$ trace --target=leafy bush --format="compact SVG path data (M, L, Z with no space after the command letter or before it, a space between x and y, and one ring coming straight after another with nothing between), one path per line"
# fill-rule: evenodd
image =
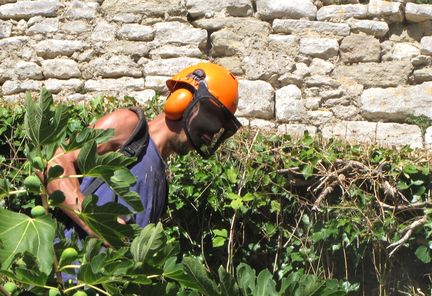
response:
M38 295L55 288L68 296L83 288L90 294L130 295L138 293L154 295L340 295L352 294L379 295L405 293L413 295L431 292L431 241L430 160L427 153L406 148L399 150L349 144L338 141L325 142L307 135L296 141L285 135L266 134L245 128L226 144L213 159L204 160L193 154L169 159L170 198L168 210L161 224L148 226L144 229L119 229L118 233L127 233L127 240L119 238L115 243L116 248L105 249L100 241L88 238L80 242L75 236L72 241L64 238L61 225L51 218L50 214L57 206L58 196L44 197L43 187L29 179L40 164L36 156L41 156L43 166L53 148L36 148L35 141L24 143L25 131L20 127L25 111L15 113L6 105L0 111L10 121L1 128L0 144L5 159L1 163L4 177L0 182L5 203L1 211L0 238L1 243L15 242L8 237L1 237L2 229L8 229L7 222L29 227L34 233L44 225L53 225L57 232L48 234L41 255L32 247L7 256L11 264L3 264L0 271L5 282L15 281L18 291L30 291ZM132 99L104 101L99 98L83 106L71 105L64 109L68 114L63 137L73 139L85 131L84 127L102 114L118 107L136 104ZM100 220L102 211L110 217L105 223L117 231L115 218L121 210L117 207L96 208L89 197L81 214L91 226L93 219ZM89 135L80 145L87 145L89 159L104 162L92 154L89 143L96 138L105 139L107 131ZM49 213L38 217L29 218L32 207L43 203ZM78 281L59 280L58 272L78 274ZM156 98L148 108L148 116L161 109ZM23 238L26 243L32 239L29 231ZM106 239L108 233L93 226ZM60 240L55 244L50 244L55 235ZM39 272L32 267L35 262L41 267ZM46 254L55 254L59 262L56 267L54 257ZM55 112L59 107L42 108ZM71 252L61 256L66 248ZM91 171L90 165L82 174ZM53 178L59 173L51 172Z

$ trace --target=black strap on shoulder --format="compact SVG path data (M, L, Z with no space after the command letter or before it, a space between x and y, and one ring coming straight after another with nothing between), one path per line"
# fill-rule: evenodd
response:
M138 107L130 107L129 109L137 114L139 120L137 125L128 139L120 149L119 152L120 152L129 157L139 157L145 154L146 152L149 140L148 125L144 113L142 109ZM98 178L92 181L86 189L82 192L84 196L92 194L105 182L102 179Z

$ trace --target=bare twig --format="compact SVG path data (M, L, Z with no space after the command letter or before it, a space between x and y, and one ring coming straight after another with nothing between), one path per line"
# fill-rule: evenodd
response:
M388 249L394 248L393 249L389 254L389 258L390 257L408 240L411 236L414 230L421 226L423 226L427 221L427 216L425 215L419 219L412 222L409 226L404 229L402 233L405 233L401 239L394 243L390 244L387 248Z

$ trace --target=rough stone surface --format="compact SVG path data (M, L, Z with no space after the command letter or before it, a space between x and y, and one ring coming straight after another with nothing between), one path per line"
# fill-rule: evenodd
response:
M115 78L125 76L138 77L142 77L142 70L140 70L138 66L130 57L126 56L114 56L108 59L102 58L97 58L93 60L89 63L89 71L93 72L94 76L99 76L105 78Z
M325 6L318 10L317 15L317 21L332 20L338 20L352 18L366 18L368 15L368 9L367 5L359 4L349 4L345 5L333 5Z
M144 74L154 76L172 76L174 75L184 68L195 64L201 62L205 62L199 59L193 58L171 58L173 59L155 60L151 60L144 65Z
M428 127L430 128L427 128L424 136L425 146L426 149L431 150L432 148L432 127Z
M84 42L77 40L57 40L52 39L46 40L41 41L35 45L35 49L38 55L47 58L52 58L63 55L66 56L70 56L74 53L78 51L82 51L86 46Z
M397 2L392 2L381 0L370 0L368 7L368 13L373 17L379 17L384 19L391 23L394 22L401 22L404 20L403 7L401 3Z
M346 79L354 81L367 87L381 86L386 87L401 85L406 83L413 67L410 62L400 61L393 61L395 62L372 63L364 63L352 65L341 65L336 67L332 75L337 79Z
M0 19L0 38L7 38L11 36L12 28L12 24L11 22L1 21Z
M160 93L165 94L168 92L168 89L166 85L166 81L172 77L164 76L146 76L145 79L145 87L148 88L152 89Z
M159 44L175 44L184 45L191 44L196 45L200 47L204 46L207 39L207 31L201 29L193 28L190 24L186 24L178 22L168 22L166 23L158 23L154 25L155 31L154 43Z
M45 16L55 16L57 11L59 7L59 2L56 0L48 0L44 1L22 1L15 3L6 4L0 6L0 19L28 19L36 15Z
M368 119L376 120L379 119L403 121L409 113L417 116L422 115L432 118L432 82L426 82L422 84L413 86L402 86L394 88L373 88L365 90L360 99L360 107L364 116Z
M48 18L40 21L41 22L36 22L36 23L29 27L28 32L35 34L40 34L53 33L58 31L59 27L59 20L56 18Z
M96 2L92 2L88 1L88 2L73 0L75 1L71 1L66 9L65 14L64 14L66 18L73 19L92 19L96 18L98 6L100 5Z
M376 131L377 125L376 123L361 121L341 121L343 122L332 123L326 124L321 130L323 138L329 139L334 137L350 141L356 143L364 143L371 144L376 141Z
M131 92L129 95L130 96L134 98L135 98L136 101L142 105L144 105L151 101L156 95L156 93L154 90L150 89L145 89L147 90Z
M257 81L239 80L239 100L238 109L236 113L238 116L251 117L256 117L264 119L270 119L274 118L274 90L272 86L268 83L263 81Z
M50 60L46 60L42 61L42 70L45 78L50 78L67 79L72 78L81 77L81 71L79 70L78 63L73 60L69 59L54 59Z
M423 144L422 135L421 131L419 127L415 125L400 124L394 123L383 123L379 122L377 125L376 140L377 144L382 146L389 147L395 146L396 147L401 147L407 145L413 148L423 148Z
M139 41L149 41L153 40L154 36L154 31L153 27L144 25L134 24L125 24L119 29L118 34L119 38L128 40Z
M283 134L287 134L291 136L293 138L302 138L305 134L306 132L313 136L314 135L316 134L317 130L318 129L314 126L303 124L298 124L292 123L294 124L282 124L278 125L278 132Z
M364 20L350 19L348 23L350 27L353 32L361 32L378 37L384 37L387 33L389 31L389 27L387 23L383 21Z
M413 45L410 43L396 43L393 49L392 58L394 60L410 60L420 55L420 48L417 46Z
M301 91L296 85L288 85L277 90L275 95L276 117L276 121L281 122L300 121L304 117L305 109L304 104L302 100L302 96Z
M305 18L310 19L314 19L316 15L317 11L317 7L313 4L311 0L292 0L288 1L282 0L257 0L256 3L258 17L264 20L269 20L277 18L298 19Z
M89 80L86 81L84 85L84 90L87 91L115 92L126 91L133 91L142 90L144 87L144 79L125 77L121 77L123 78L115 79Z
M276 129L276 124L272 121L265 120L261 119L251 119L249 122L249 126L252 128L257 128L262 130L274 132Z
M18 78L23 80L28 79L37 79L35 80L43 79L42 70L40 66L33 62L20 61L16 64L15 69L15 73L18 77Z
M430 36L426 36L421 39L420 47L421 45L421 54L432 56L432 37Z
M72 34L75 35L80 34L86 32L90 30L90 26L84 21L79 20L75 21L72 21L61 24L61 30L68 34Z
M144 1L140 0L104 0L101 6L103 12L109 17L121 13L125 13L140 14L144 15L149 18L158 17L164 17L165 14L172 15L180 15L185 13L184 6L180 0L148 0Z
M56 94L62 91L74 91L74 92L78 91L82 88L83 84L83 81L79 79L70 79L66 80L52 79L47 79L44 83L47 90L55 94Z
M272 26L275 33L292 34L290 33L299 34L309 34L314 33L318 34L327 35L348 36L350 33L350 26L347 24L341 23L319 22L315 21L299 20L295 20L275 19Z
M366 35L350 35L342 40L340 47L340 51L341 57L343 62L347 63L370 62L377 62L380 60L381 52L380 41L372 36Z
M336 56L338 53L339 45L337 40L326 38L312 38L302 38L300 41L300 53L314 57L322 58L327 59Z
M235 16L248 16L252 15L253 11L252 2L249 0L241 0L237 1L233 0L229 1L209 0L210 1L192 0L186 0L186 7L188 12L192 18L200 18L206 16L210 16L215 14L219 14L225 11L230 15Z
M116 33L116 26L105 21L102 21L97 23L95 27L91 36L91 40L94 41L100 41L107 42L112 41L115 39Z
M405 15L407 20L411 22L423 22L428 20L432 20L432 6L429 4L423 4L407 3L405 9Z
M432 67L427 67L429 68L424 68L416 70L413 73L413 79L415 83L420 83L428 81L432 81Z

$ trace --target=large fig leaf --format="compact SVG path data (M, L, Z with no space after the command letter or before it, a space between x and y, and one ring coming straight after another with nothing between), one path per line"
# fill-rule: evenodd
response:
M223 266L219 266L218 272L220 283L221 296L233 296L240 295L240 291L238 286L233 276L231 275L227 272L226 271Z
M86 144L94 141L98 144L108 141L112 136L114 134L114 130L112 129L103 130L101 129L85 128L76 135L72 135L67 144L62 144L62 148L65 152L72 151L78 149L82 147Z
M12 261L16 254L21 253L28 252L34 255L38 261L41 271L47 274L51 273L54 255L54 251L53 244L55 232L55 223L51 216L45 215L35 218L31 218L26 215L20 213L16 213L5 209L0 209L0 259L1 269L8 269Z
M139 196L136 192L132 192L128 189L136 182L136 178L130 172L126 167L135 161L135 158L128 157L118 152L110 152L103 155L98 155L96 152L96 141L91 141L83 146L79 153L77 163L81 173L86 176L99 178L103 179L114 192L121 197L136 211L140 211L144 209Z
M199 291L204 295L209 296L215 296L220 294L217 287L215 282L211 279L209 277L204 267L198 260L194 258L187 257L183 259L183 263L184 269L189 276L196 282L199 287Z
M34 102L30 94L27 95L25 105L26 110L25 119L25 127L27 136L31 141L34 146L39 146L56 142L63 136L67 126L68 116L64 105L59 105L54 112L50 109L53 104L53 100L52 95L48 92L46 88L42 88L38 102Z
M134 236L135 232L134 228L130 225L117 223L117 217L130 214L130 211L124 206L120 204L112 202L99 206L96 205L97 201L97 196L87 196L82 205L82 210L79 216L98 236L110 244L113 248L118 248L122 247L127 239Z
M135 261L144 263L147 257L151 251L155 251L163 247L166 243L166 238L161 223L159 223L155 226L154 224L150 224L141 230L140 235L133 240L131 247L131 252Z

